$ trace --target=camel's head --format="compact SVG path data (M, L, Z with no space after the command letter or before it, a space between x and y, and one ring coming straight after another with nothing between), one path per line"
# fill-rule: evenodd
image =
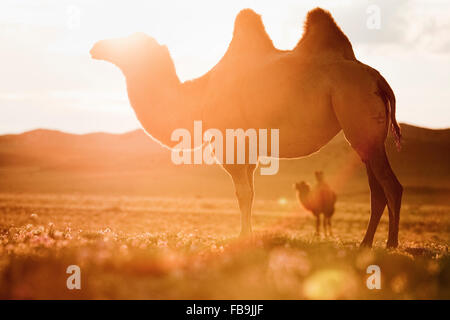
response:
M316 179L318 182L322 182L324 179L324 175L323 171L315 171L315 175Z
M310 186L304 181L299 182L294 184L294 189L299 192L301 193L305 192L309 192L310 188Z
M101 40L94 44L90 52L92 58L95 59L107 61L112 63L119 67L125 73L144 69L148 66L157 67L167 63L167 57L170 61L170 57L166 46L161 45L153 38L143 33L135 33L126 37Z

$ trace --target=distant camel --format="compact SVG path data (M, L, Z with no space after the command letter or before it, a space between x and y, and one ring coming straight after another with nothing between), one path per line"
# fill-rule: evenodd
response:
M202 120L204 129L216 128L224 132L226 128L256 128L279 129L279 158L299 158L315 152L331 140L342 129L347 139L366 165L371 191L371 218L362 245L371 247L376 229L386 204L389 209L389 233L387 247L398 246L398 233L402 188L390 166L385 151L385 141L390 125L398 145L400 141L400 129L395 118L395 96L388 83L376 70L356 60L350 42L337 25L329 12L316 8L308 13L302 38L293 50L282 51L275 48L265 30L260 16L249 9L241 11L236 18L232 40L226 53L216 66L203 76L192 81L180 82L167 47L159 44L153 38L141 33L122 38L103 40L96 43L91 51L92 58L109 61L119 67L125 76L130 103L145 131L166 147L174 147L175 142L171 140L171 133L178 128L193 128L194 120ZM241 235L251 234L251 212L254 195L254 171L257 165L246 162L240 165L222 165L233 180L241 213Z
M315 171L316 180L316 184L313 189L305 182L303 181L294 185L299 201L307 210L311 211L316 218L316 235L320 235L320 215L323 214L323 222L324 234L327 235L327 229L329 235L333 235L332 231L331 220L335 210L336 195L326 182L324 180L322 171Z

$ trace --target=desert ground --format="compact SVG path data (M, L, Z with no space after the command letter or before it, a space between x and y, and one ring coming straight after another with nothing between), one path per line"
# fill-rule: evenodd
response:
M239 240L240 217L230 178L217 167L175 167L170 165L168 155L148 143L148 138L139 133L120 135L95 134L80 136L43 131L0 137L0 299L345 299L450 299L450 260L448 249L450 239L449 130L435 131L405 126L404 146L401 152L389 151L393 166L405 188L400 224L399 249L385 250L388 227L386 211L378 228L373 249L359 249L359 243L363 238L370 214L368 187L363 167L341 136L312 157L290 162L281 162L279 175L268 177L256 176L256 197L253 216L253 237ZM333 218L333 236L316 236L313 216L298 204L291 183L303 179L312 182L314 169L321 169L338 195L336 212ZM381 272L381 290L369 290L366 285L368 265L379 265ZM77 264L81 271L81 290L68 290L66 268Z
M118 197L73 195L9 194L1 193L0 201L0 298L21 299L239 299L450 299L450 261L448 250L450 223L450 207L434 205L405 205L402 214L400 240L400 248L388 251L384 247L387 231L386 214L380 224L373 249L358 249L358 243L362 239L369 215L368 203L339 203L334 221L334 233L332 237L314 236L314 221L310 213L302 210L295 201L257 201L253 218L255 233L251 239L241 240L237 237L239 230L239 214L233 199ZM68 290L66 286L66 267L77 264L81 270L81 290ZM369 290L366 285L366 267L375 264L381 268L381 290Z

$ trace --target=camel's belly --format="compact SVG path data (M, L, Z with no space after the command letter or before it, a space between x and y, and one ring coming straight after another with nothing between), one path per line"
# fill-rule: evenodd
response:
M279 158L297 158L307 156L317 151L327 144L341 129L337 124L329 123L328 127L319 127L313 130L309 128L285 128L284 130L280 130L279 145ZM319 129L323 128L323 130Z
M214 127L206 125L203 130L212 129L219 129L225 139L227 129L237 129L241 128L245 130L254 129L258 137L258 144L260 139L261 129L267 129L266 144L268 154L280 158L297 158L309 155L317 151L331 140L341 129L339 124L332 111L333 110L317 112L313 115L307 114L297 111L291 116L266 117L265 115L257 113L250 120L237 117L218 126ZM278 130L278 137L272 134L273 130ZM277 148L272 148L272 144L276 144ZM278 154L274 153L276 149L278 149Z

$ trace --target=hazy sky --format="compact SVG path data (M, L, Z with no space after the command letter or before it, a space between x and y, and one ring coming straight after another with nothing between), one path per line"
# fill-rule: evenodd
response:
M129 106L123 77L119 70L109 63L90 60L89 51L94 42L104 38L127 35L141 30L169 47L180 79L185 80L200 76L217 63L226 50L232 35L234 19L239 10L248 7L261 14L266 28L274 43L279 49L291 49L301 36L303 24L307 11L317 6L329 9L352 43L358 59L379 70L393 87L398 100L397 115L398 121L436 128L450 127L450 0L407 0L368 1L354 0L316 1L298 0L274 1L258 0L252 1L176 0L94 0L0 0L0 133L15 133L37 128L48 128L80 133L95 131L124 132L139 126L132 110ZM378 9L380 13L379 28L372 23Z

